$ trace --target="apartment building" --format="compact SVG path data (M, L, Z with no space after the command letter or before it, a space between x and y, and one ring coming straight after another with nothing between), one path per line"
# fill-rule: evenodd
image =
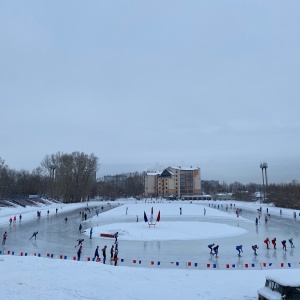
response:
M200 168L188 167L190 168L178 167L169 167L160 172L146 172L145 179L145 197L160 197L179 198L183 198L189 196L201 195L201 179Z

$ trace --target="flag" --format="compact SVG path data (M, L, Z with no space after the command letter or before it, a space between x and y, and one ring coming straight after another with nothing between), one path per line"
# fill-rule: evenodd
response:
M148 221L145 211L144 212L144 221L147 222L148 222Z
M159 210L156 221L157 222L161 221L160 220L160 212Z
M151 209L150 223L151 224L153 224L153 206Z

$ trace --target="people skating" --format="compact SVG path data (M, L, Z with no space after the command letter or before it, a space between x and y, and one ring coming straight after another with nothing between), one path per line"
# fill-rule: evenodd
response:
M80 222L78 233L80 233L81 235L82 231L82 224Z
M95 260L98 261L97 260L99 260L100 256L99 258L99 246L97 246L95 250L94 259ZM98 259L96 260L96 257Z
M102 248L101 252L102 250L103 260L103 264L107 263L106 262L106 252L107 246L105 245L104 248Z
M35 231L29 240L34 237L36 241L36 237L38 233L38 231L36 231L36 233Z
M115 243L117 243L118 237L118 232L116 232L114 236L115 238Z
M78 243L75 247L82 245L82 244L84 240L85 239L77 239Z
M66 216L64 219L65 223L67 223L68 219Z
M208 247L210 250L210 254L213 254L213 246L216 244L213 243L211 244L209 244Z
M265 245L266 243L267 249L269 249L269 245L270 243L269 238L266 238L264 241Z
M216 245L213 249L215 257L218 258L218 253L219 245Z
M7 233L6 230L3 234L3 240L2 245L5 245L7 237Z
M258 220L257 216L255 221L256 225L258 225Z
M118 251L118 241L115 245L115 251L119 252Z
M94 228L90 228L90 239L92 239L93 229Z
M13 220L12 219L11 217L9 220L9 225L11 225Z
M275 239L271 239L273 240L271 241L273 245L274 249L276 249L276 238L273 238Z
M111 257L110 257L112 261L113 257L114 251L114 246L113 244L110 250L110 253Z
M19 217L19 221L23 220L22 219L22 215L20 213Z
M242 245L238 245L237 247L236 245L236 249L238 252L238 256L241 257L241 254L239 253L243 252L242 248L243 246Z
M280 243L282 243L283 249L284 250L286 251L287 250L286 247L286 240L284 240Z
M291 238L288 240L291 246L291 248L294 248L293 239L294 238Z
M82 251L82 246L80 246L77 252L77 259L79 262L81 257Z
M253 245L252 248L254 252L254 255L257 256L257 252L256 252L259 247L257 245Z

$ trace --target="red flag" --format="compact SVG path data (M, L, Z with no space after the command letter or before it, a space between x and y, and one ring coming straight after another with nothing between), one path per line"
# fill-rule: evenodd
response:
M159 222L160 220L160 212L159 210L156 221Z

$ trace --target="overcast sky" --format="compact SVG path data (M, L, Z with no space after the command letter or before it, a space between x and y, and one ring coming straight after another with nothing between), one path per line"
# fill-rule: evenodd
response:
M73 0L49 1L0 1L0 144L0 156L10 168L32 170L39 166L45 155L78 151L98 156L101 165L98 176L134 171L151 170L171 166L193 166L201 168L202 179L230 182L261 182L260 161L268 162L268 182L288 182L294 179L300 180L300 130L299 105L300 59L299 19L300 1L239 1L186 1L134 1L128 0L100 1L96 0L84 1Z

